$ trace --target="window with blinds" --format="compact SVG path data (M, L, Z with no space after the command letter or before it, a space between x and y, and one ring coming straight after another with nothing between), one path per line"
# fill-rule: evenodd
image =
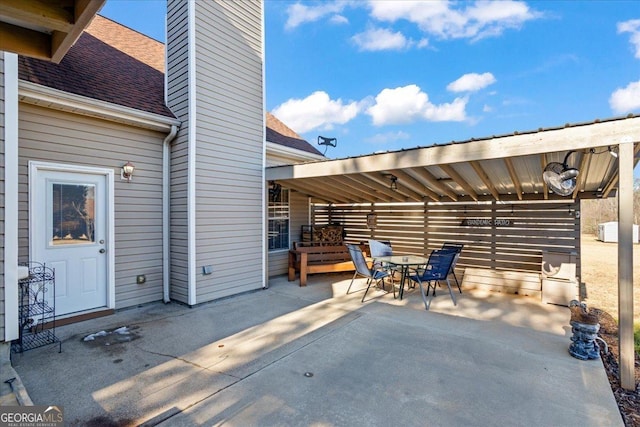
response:
M289 189L281 189L277 192L270 194L268 209L268 247L269 251L285 250L289 250L289 228L290 218Z

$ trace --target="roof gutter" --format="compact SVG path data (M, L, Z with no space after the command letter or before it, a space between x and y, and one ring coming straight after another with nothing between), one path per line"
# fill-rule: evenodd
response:
M289 158L292 161L317 161L328 160L328 158L321 154L317 154L302 150L267 141L266 144L266 151L267 155L278 155Z
M165 138L163 142L162 160L163 164L163 175L162 198L163 212L162 210L163 232L163 241L162 245L163 253L163 299L164 303L170 303L170 212L170 147L178 132L178 126L172 124L170 133Z
M140 110L63 91L19 79L18 92L20 102L31 104L87 116L94 117L142 128L163 132L169 132L173 126L179 126L181 122L175 118Z

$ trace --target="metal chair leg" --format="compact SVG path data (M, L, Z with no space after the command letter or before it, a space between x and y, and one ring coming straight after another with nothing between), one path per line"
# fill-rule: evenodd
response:
M459 289L459 293L462 293L460 284L455 273L455 271L456 270L452 269L452 272L458 288Z
M363 303L367 293L371 285L372 281L369 281L369 282L366 289L364 294L361 300L361 303Z
M388 277L390 277L390 285L391 285L394 297L394 299L396 299L395 282L393 276L393 274L392 274Z
M451 287L450 282L448 278L446 278L446 282L448 287L451 298L455 307L457 304L457 302L455 296Z
M425 305L425 309L428 310L429 310L429 308L430 302L428 302L427 297L431 284L430 286L430 282L427 282L427 287L428 285L427 291L425 296L425 293L424 288L422 283L419 279L418 282L418 286L420 287L421 293L422 298Z
M346 294L348 295L352 285L357 275L357 272L355 272L353 276L350 284L347 290Z
M376 280L372 278L369 282L364 294L361 300L361 303L363 303L367 293L370 288L372 283L375 283L377 286L380 282L380 278L379 280ZM384 277L382 280L382 287L383 291L387 291L384 288Z

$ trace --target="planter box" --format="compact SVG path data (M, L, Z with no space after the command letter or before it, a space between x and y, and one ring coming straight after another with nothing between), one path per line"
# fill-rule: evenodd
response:
M548 278L543 278L542 283L542 302L545 303L555 304L565 306L569 306L570 300L579 300L579 284L577 280L564 280Z
M540 274L538 273L511 271L499 271L490 269L476 268L469 267L465 269L462 285L463 288L487 290L529 296L540 297L541 289Z

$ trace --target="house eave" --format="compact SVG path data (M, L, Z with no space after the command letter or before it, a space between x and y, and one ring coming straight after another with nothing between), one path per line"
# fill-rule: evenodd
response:
M18 94L20 102L31 104L63 111L107 120L141 128L162 132L170 132L172 126L180 126L181 122L177 119L95 99L67 92L30 82L19 80Z
M296 162L315 161L328 160L325 156L320 155L297 149L289 147L279 144L267 141L266 144L267 156L272 155L281 156Z

